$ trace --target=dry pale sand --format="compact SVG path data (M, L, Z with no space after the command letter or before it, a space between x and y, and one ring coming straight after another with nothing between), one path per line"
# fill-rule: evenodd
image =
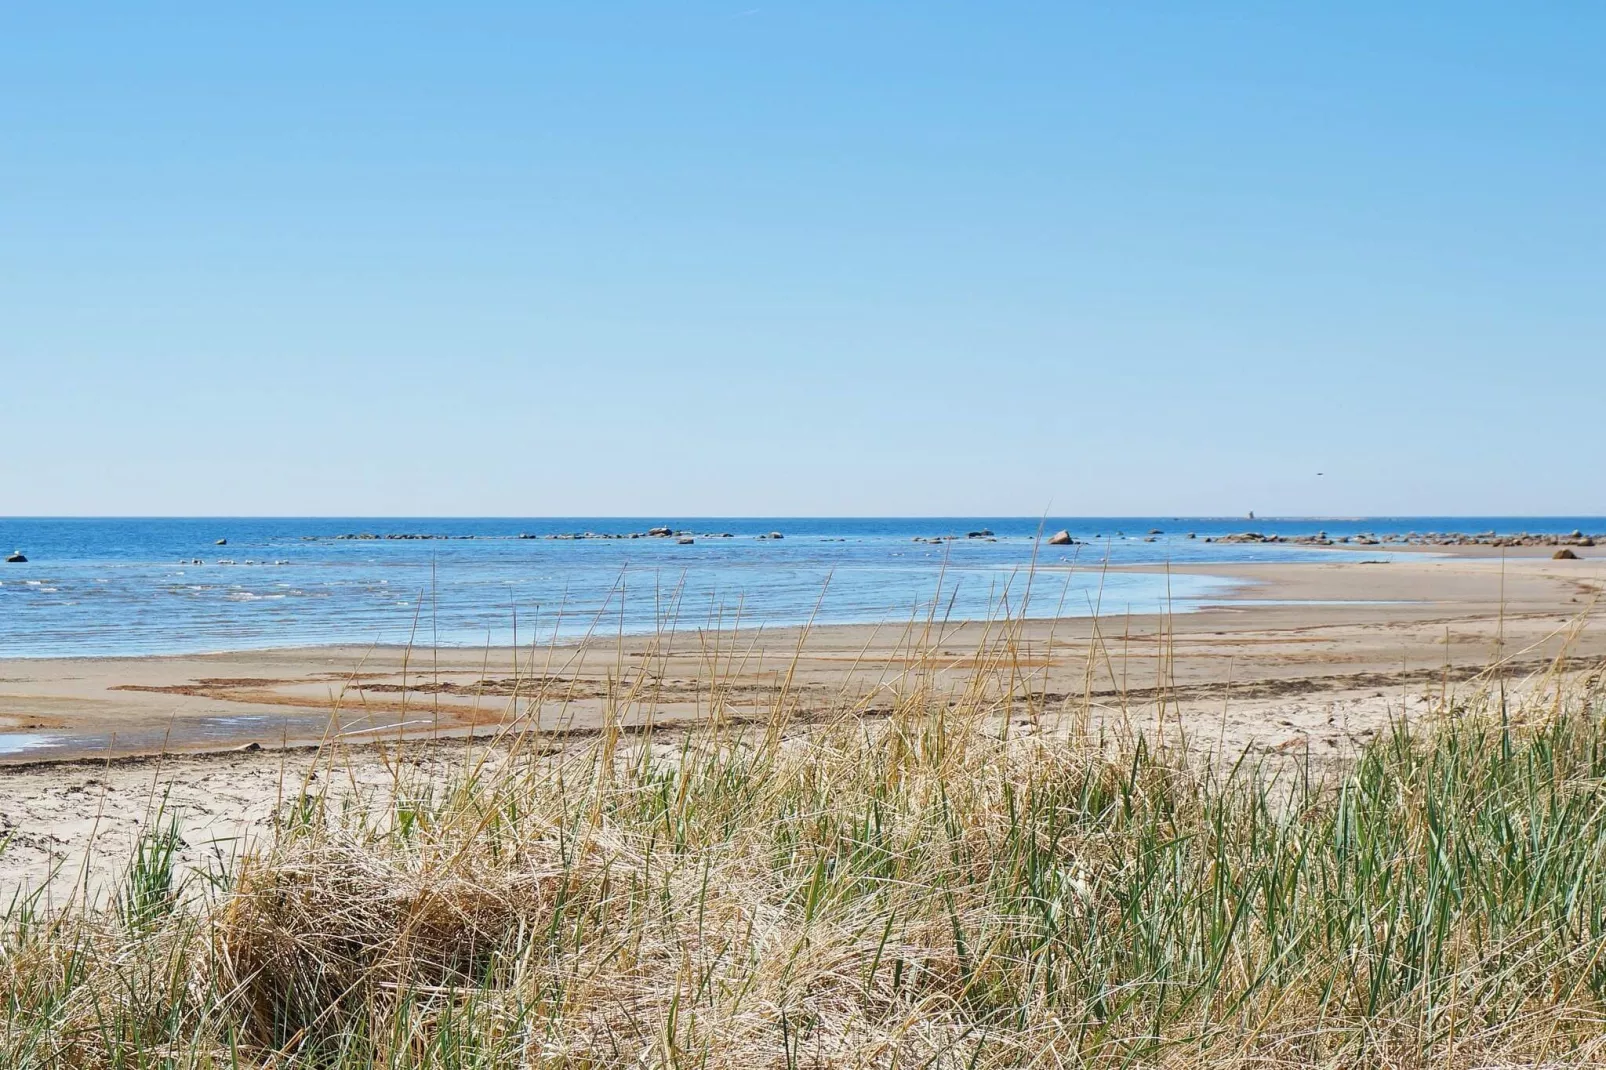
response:
M1174 616L938 625L925 622L709 634L697 630L558 648L476 651L330 648L133 659L0 660L0 741L44 737L51 745L10 754L0 766L0 894L47 886L58 900L86 869L103 886L114 875L160 798L182 817L188 866L217 864L267 827L282 800L299 796L315 763L310 744L340 741L339 792L384 785L394 772L384 755L442 771L463 753L450 737L518 722L557 736L594 732L610 708L671 729L696 725L715 704L709 681L719 681L718 705L738 718L764 718L784 685L806 711L826 716L868 693L871 714L914 683L959 688L978 668L1050 698L1050 706L1153 731L1163 723L1226 748L1339 754L1395 718L1425 711L1447 688L1475 688L1494 665L1511 688L1565 656L1586 672L1606 659L1606 631L1595 624L1606 583L1606 553L1571 562L1535 556L1379 552L1374 563L1332 562L1177 569L1236 577L1242 585L1202 612ZM1009 659L977 658L1008 630L1013 636ZM1053 587L1054 569L1043 569L1035 582Z

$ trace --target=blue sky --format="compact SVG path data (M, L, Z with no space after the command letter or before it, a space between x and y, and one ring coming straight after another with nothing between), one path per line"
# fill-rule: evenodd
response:
M1606 6L1591 4L851 4L724 3L124 5L4 4L0 15L0 514L1124 514L1601 513L1606 507L1599 438L1606 383Z

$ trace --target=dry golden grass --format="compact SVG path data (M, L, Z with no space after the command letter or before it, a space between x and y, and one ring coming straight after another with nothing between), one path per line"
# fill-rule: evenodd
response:
M761 724L728 718L713 679L707 726L694 731L624 733L652 698L645 686L620 696L602 735L560 747L526 729L465 743L456 774L425 776L398 760L390 789L378 795L292 792L273 842L212 879L180 882L164 825L144 840L113 907L49 913L14 903L0 933L0 1064L9 1067L942 1067L1592 1064L1606 1058L1606 742L1599 679L1557 674L1530 681L1504 706L1498 689L1449 698L1431 725L1399 726L1340 764L1203 754L1132 731L1089 737L1083 710L1046 708L1023 684L1005 632L961 690L935 693L917 671L890 695L846 696L832 717L804 725L784 688ZM333 774L346 758L332 749L322 759Z

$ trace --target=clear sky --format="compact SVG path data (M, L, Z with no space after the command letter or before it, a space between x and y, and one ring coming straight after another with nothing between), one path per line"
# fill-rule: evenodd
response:
M1606 4L1442 3L577 3L0 4L0 514L1135 514L1606 513Z

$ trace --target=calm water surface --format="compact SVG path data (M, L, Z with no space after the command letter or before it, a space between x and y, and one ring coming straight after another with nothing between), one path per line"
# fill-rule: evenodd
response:
M683 629L717 623L863 622L905 618L937 602L954 619L1021 612L1037 534L1065 528L1088 546L1037 547L1037 573L1024 611L1034 616L1193 610L1229 586L1220 576L1100 573L1101 563L1122 564L1364 559L1373 553L1204 542L1205 538L1247 529L1287 535L1449 531L1553 532L1606 530L1602 518L1403 518L1268 520L1150 517L1125 518L759 519L654 517L529 519L0 519L0 553L22 550L27 564L0 564L0 656L123 655L344 643L502 644L600 633L644 632L670 620ZM558 534L642 532L661 523L697 534L692 546L669 539L552 539ZM337 538L357 533L448 536L425 540ZM912 540L943 535L962 536L941 546ZM996 541L961 537L986 528Z

